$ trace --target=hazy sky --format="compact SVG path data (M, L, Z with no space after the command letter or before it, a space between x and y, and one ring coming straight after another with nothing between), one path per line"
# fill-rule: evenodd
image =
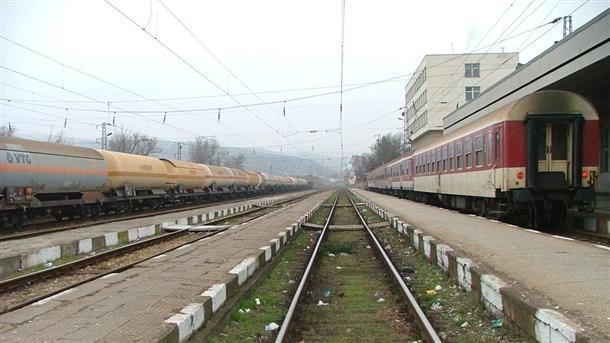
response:
M116 125L170 141L190 141L195 135L214 136L224 145L263 148L301 156L311 151L331 157L339 157L339 98L340 64L341 0L275 1L204 1L108 0L147 32L136 26L103 0L30 1L1 1L0 78L1 125L14 125L22 136L43 139L52 131L76 139L93 139L101 134L99 124L114 117ZM391 112L403 106L404 85L425 54L469 52L505 37L529 30L556 17L566 15L585 2L552 0L378 1L351 0L346 2L344 88L374 81L396 78L390 81L344 92L344 125L345 156L364 151L375 139L376 134L400 131L399 111ZM560 23L540 38L550 25L493 46L490 51L510 51L526 46L520 53L520 62L525 63L562 37L562 28ZM609 7L610 1L591 0L572 15L575 29ZM218 108L275 101L281 103L221 110L218 124ZM46 59L12 43L8 39L53 58L58 62ZM74 67L122 88L115 87L69 69ZM334 94L295 101L290 99L329 92ZM196 37L192 36L165 7L169 8ZM210 50L230 71L213 58ZM175 52L176 56L162 46L160 42ZM310 130L321 130L321 133L305 133ZM252 94L239 80L257 95ZM188 113L175 111L196 110Z

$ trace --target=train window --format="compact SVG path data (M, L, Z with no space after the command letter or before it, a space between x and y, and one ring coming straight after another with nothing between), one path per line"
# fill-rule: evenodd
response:
M472 166L472 141L469 137L469 139L465 140L465 146L464 148L465 152L466 168L471 168Z
M483 153L483 136L478 134L475 138L475 160L476 166L482 166L484 162Z
M449 170L453 170L454 168L454 163L455 147L452 143L451 145L450 143L448 151L449 163Z
M499 161L501 157L501 153L500 146L501 140L500 131L496 131L495 134L495 140L494 144L495 148L495 160L498 161Z
M458 142L457 144L456 142L456 159L457 169L462 169L463 167L463 144L462 142Z
M442 148L442 162L443 168L442 170L446 172L447 170L447 148L446 146Z
M492 132L487 132L487 147L486 151L487 155L487 164L490 165L492 164Z
M441 170L441 149L439 148L436 152L436 158L437 164L436 168L437 172L440 172Z

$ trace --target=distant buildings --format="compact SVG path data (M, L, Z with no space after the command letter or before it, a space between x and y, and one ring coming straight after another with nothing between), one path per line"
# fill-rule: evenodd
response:
M405 87L404 127L406 141L411 143L407 145L413 147L437 138L442 133L444 117L465 103L479 96L479 94L515 70L518 64L518 53L479 53L477 54L449 54L429 55L425 56Z

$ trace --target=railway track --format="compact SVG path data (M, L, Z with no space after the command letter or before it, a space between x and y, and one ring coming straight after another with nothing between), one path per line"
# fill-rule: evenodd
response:
M283 206L303 200L312 194L306 194L282 201L269 206L256 207L244 212L223 217L206 223L205 225L221 224L226 227L201 233L191 233L188 228L168 233L83 258L47 269L0 281L0 314L9 312L51 297L75 287L105 276L127 270L141 263L224 231L232 226L242 224L260 217L272 212Z
M98 219L93 218L70 220L75 222L69 225L69 221L37 223L21 229L22 231L3 233L0 236L0 242L14 240L43 235L51 233L67 231L88 226L104 224L135 219L147 218L149 217L204 208L211 206L221 205L243 200L253 200L269 196L269 194L264 195L243 197L224 201L202 203L190 206L173 207L168 209L147 209L136 214L132 213L126 214L117 214ZM68 225L61 225L68 222Z
M384 340L411 341L422 339L433 342L441 342L437 334L378 240L370 228L352 199L344 190L334 201L301 279L276 338L276 342L299 341L305 337L314 340L331 341L344 340L348 337L355 337L359 340L377 341L383 333ZM364 228L355 230L330 232L330 223L336 224L359 224ZM412 321L405 321L405 317L410 317ZM391 286L390 278L396 285ZM377 291L370 291L373 286Z

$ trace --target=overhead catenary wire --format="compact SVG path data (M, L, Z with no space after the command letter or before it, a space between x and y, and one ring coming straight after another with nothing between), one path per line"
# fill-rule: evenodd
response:
M158 0L159 2L182 27L197 41L199 45L207 51L228 73L234 78L246 89L260 101L263 102L265 101L247 85L213 52L211 50L208 46L204 44L198 36L167 6L165 4L162 0ZM269 107L275 112L279 114L278 110L268 105L267 106ZM283 114L284 118L286 117L285 106L285 100L284 103L284 109ZM289 120L285 119L287 122L292 127Z
M235 102L241 106L240 101L211 79L183 57L172 49L156 36L149 32L146 28L135 22L132 18L122 11L108 0L104 0L105 2L121 15L134 25L139 28L156 42L177 58L184 64L219 90L225 94ZM250 114L251 114L265 125L275 131L279 131L272 126L257 114L251 110L247 109ZM285 137L283 137L287 142L298 150L299 150L299 146L291 142Z
M545 24L546 25L551 25L551 27L546 30L528 44L524 46L527 41L530 38L528 37L518 46L517 51L522 51L526 49L534 43L546 35L560 23L559 17ZM568 16L574 13L579 10L591 0L586 0L578 6L568 14ZM478 80L474 85L475 86L479 84L483 81L488 77L493 74L495 70L488 74L484 77ZM507 58L500 64L496 68L496 70L501 67L508 62L511 58ZM452 102L458 99L462 95L460 94L451 101ZM550 14L550 11L547 15L547 19ZM437 109L436 107L431 109Z

